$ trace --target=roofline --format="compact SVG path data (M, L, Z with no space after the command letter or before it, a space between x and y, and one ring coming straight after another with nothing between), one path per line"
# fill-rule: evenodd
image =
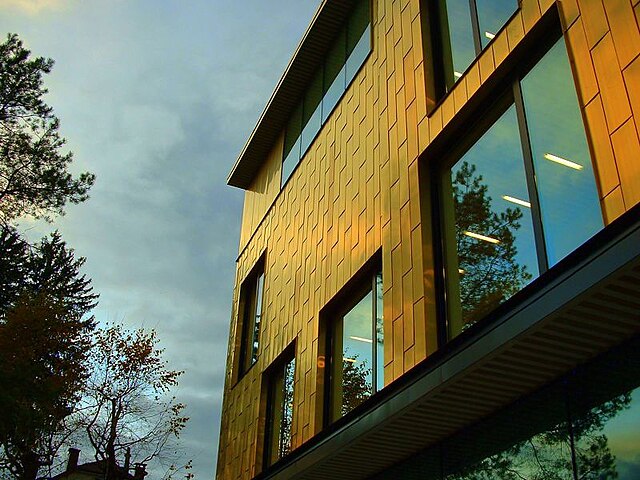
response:
M247 189L285 126L289 117L343 24L355 0L323 0L317 10L270 98L266 106L227 178L227 185Z

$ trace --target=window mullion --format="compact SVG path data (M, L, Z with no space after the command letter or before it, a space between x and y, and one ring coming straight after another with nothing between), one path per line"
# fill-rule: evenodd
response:
M546 249L539 197L536 184L536 179L533 158L529 134L527 124L521 87L519 80L514 82L513 87L514 103L515 103L524 161L529 200L531 204L532 219L539 272L541 275L548 270L548 258Z
M471 23L473 32L473 38L476 56L477 57L481 54L482 50L482 42L477 9L476 0L469 0L470 11L471 17Z
M372 394L376 392L377 386L377 370L378 366L377 351L377 306L376 277L374 274L371 280L372 302L371 301L372 309L371 315L372 337L372 390Z

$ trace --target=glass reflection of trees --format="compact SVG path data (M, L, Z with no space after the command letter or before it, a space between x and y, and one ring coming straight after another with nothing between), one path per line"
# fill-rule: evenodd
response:
M291 441L293 414L294 386L295 358L286 364L284 372L283 385L282 420L280 424L279 445L279 456L280 458L289 453L291 449Z
M458 254L458 271L463 323L467 325L481 318L519 290L532 278L525 265L520 265L516 258L518 251L515 243L516 237L514 232L521 227L520 220L524 217L520 207L508 208L501 212L495 212L492 208L492 199L488 194L488 186L482 183L484 177L476 173L476 166L463 161L459 168L452 173L453 199L456 219L455 228L456 250Z
M333 346L331 376L331 411L330 418L334 420L348 413L384 386L384 357L383 312L382 299L383 295L382 282L382 274L379 272L372 276L368 288L360 300L334 323L332 335Z
M445 260L447 265L448 335L453 338L468 325L478 320L581 245L603 226L598 194L570 67L563 40L559 39L523 78L514 78L511 89L490 111L499 112L504 103L512 102L501 115L457 161L445 175L443 214L444 218Z
M606 425L620 413L628 409L631 403L631 393L627 392L592 409L580 416L571 423L563 422L542 433L537 434L479 462L446 476L444 480L558 480L583 479L602 480L619 478L616 462L616 457L609 447L609 440L604 432ZM571 448L575 457L575 474Z
M279 366L272 374L269 384L268 415L266 424L265 441L265 457L266 465L271 465L291 451L294 401L295 369L295 357L292 356L289 360Z

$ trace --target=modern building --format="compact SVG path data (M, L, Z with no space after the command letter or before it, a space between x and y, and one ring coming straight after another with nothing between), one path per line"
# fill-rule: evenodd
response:
M228 184L246 190L233 303L217 479L569 479L640 478L640 66L639 0L323 0L229 176Z

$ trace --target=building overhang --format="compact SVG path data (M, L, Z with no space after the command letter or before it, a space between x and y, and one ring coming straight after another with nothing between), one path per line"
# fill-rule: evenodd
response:
M284 73L274 91L248 140L238 158L227 179L228 185L246 189L250 187L252 181L278 137L282 132L291 114L324 58L334 39L339 32L353 5L353 0L324 0L319 7Z
M556 379L581 364L637 335L640 329L640 204L610 225L500 307L487 318L472 327L339 421L310 440L259 475L259 479L324 479L328 478L357 479L367 478L439 442Z

